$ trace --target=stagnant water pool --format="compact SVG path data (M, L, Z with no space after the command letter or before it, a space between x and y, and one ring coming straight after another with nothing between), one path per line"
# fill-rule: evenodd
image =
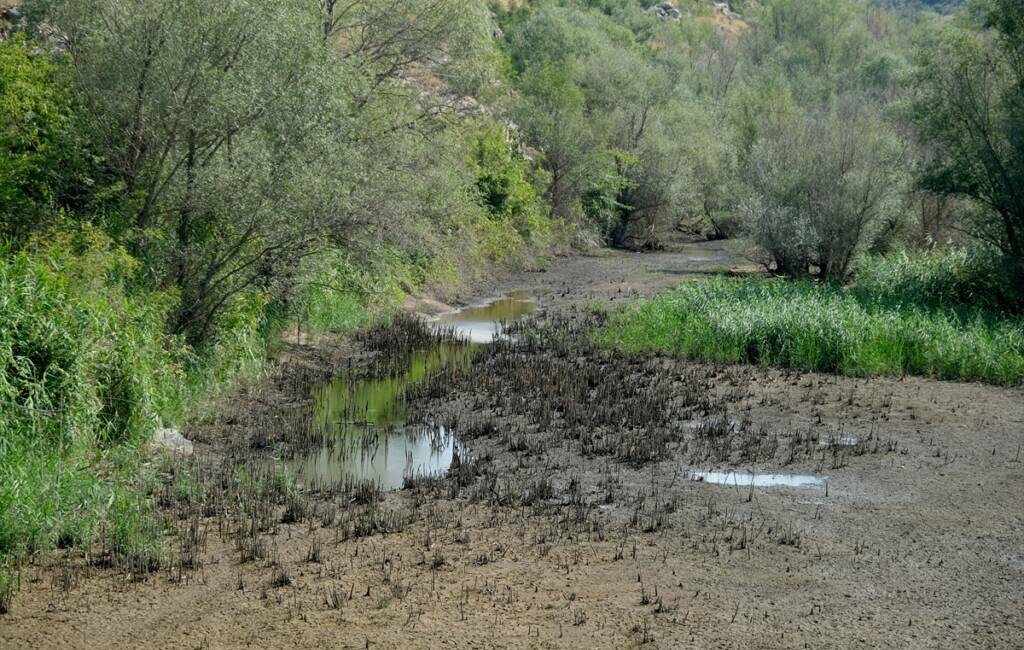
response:
M325 433L324 445L291 460L288 466L300 483L308 486L331 485L344 481L374 481L384 490L401 489L406 476L442 475L451 465L456 449L455 437L441 426L407 425L404 396L407 388L423 381L447 367L465 366L471 363L481 344L489 343L502 334L503 324L523 318L536 310L536 304L528 300L508 297L442 315L434 321L439 328L451 329L471 345L440 343L413 353L402 371L387 377L353 381L341 378L318 387L314 393L315 425Z

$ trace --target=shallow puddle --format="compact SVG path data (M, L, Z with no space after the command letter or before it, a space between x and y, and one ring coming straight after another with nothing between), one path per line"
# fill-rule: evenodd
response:
M454 329L456 335L473 343L490 343L503 332L503 323L518 320L534 312L537 307L536 303L518 298L507 297L482 305L470 307L438 317L437 324Z
M341 378L320 386L314 393L315 425L324 437L324 444L296 457L288 464L299 482L310 487L329 486L344 481L373 481L386 490L401 489L406 477L440 475L448 471L456 450L456 440L441 426L407 425L405 395L406 389L448 369L468 366L479 349L477 343L489 343L502 333L502 323L520 319L533 312L537 305L523 300L503 299L482 306L472 307L440 317L438 321L472 344L437 344L411 354L403 371L388 377L353 381Z
M819 438L819 444L822 446L854 446L858 445L860 441L857 437L848 435L830 435Z
M332 444L319 448L295 461L292 467L300 483L313 487L328 487L350 481L372 481L384 490L402 489L406 477L443 475L449 468L453 459L455 446L453 437L442 429L417 431L402 427L401 431L367 432L352 432L345 434L348 440L337 440Z
M775 474L769 473L754 473L743 471L690 471L687 475L690 480L732 486L747 487L751 486L758 487L814 487L823 486L827 477L821 477L810 475Z

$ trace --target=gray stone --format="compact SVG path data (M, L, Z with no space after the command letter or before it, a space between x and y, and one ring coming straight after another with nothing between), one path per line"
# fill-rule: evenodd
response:
M678 20L681 18L681 13L671 2L662 2L649 9L656 16L663 19Z
M150 442L149 448L153 451L166 451L185 456L189 456L193 454L193 443L183 436L179 430L167 428L161 428L156 431Z
M713 0L712 4L726 17L732 20L742 20L742 17L739 13L735 12L729 2L722 2L717 0Z

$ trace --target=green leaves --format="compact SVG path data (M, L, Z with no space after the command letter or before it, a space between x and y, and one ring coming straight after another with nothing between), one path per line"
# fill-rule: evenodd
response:
M880 222L895 209L902 187L902 145L893 131L880 119L856 107L830 113L799 116L784 122L778 131L758 141L752 150L747 165L749 196L743 206L747 231L769 255L780 273L804 276L814 264L826 279L843 281L852 269L854 260L872 238Z
M20 36L0 45L0 238L21 243L34 231L46 225L64 187L70 159L76 155L74 148L77 143L72 134L72 102L67 88L58 83L59 70Z
M993 39L959 27L948 27L924 43L919 53L915 87L914 120L923 136L937 151L924 170L920 183L926 188L939 193L968 197L984 207L980 218L969 225L976 236L1001 249L1007 262L1006 267L1019 292L1024 292L1024 62L1024 7L1012 0L992 0L977 4L984 20L994 30Z

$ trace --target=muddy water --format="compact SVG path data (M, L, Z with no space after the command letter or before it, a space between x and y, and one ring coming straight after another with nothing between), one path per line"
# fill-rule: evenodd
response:
M536 304L525 300L507 298L444 315L438 318L439 326L452 329L470 344L439 344L412 353L402 371L387 377L353 381L341 378L319 387L314 392L315 424L324 434L324 445L292 460L290 466L300 483L311 486L332 485L342 481L373 481L386 490L401 489L406 477L444 474L450 466L456 450L456 442L451 434L439 426L407 424L405 396L406 389L447 368L468 366L479 349L479 345L492 342L502 331L504 323L525 317L536 309Z

